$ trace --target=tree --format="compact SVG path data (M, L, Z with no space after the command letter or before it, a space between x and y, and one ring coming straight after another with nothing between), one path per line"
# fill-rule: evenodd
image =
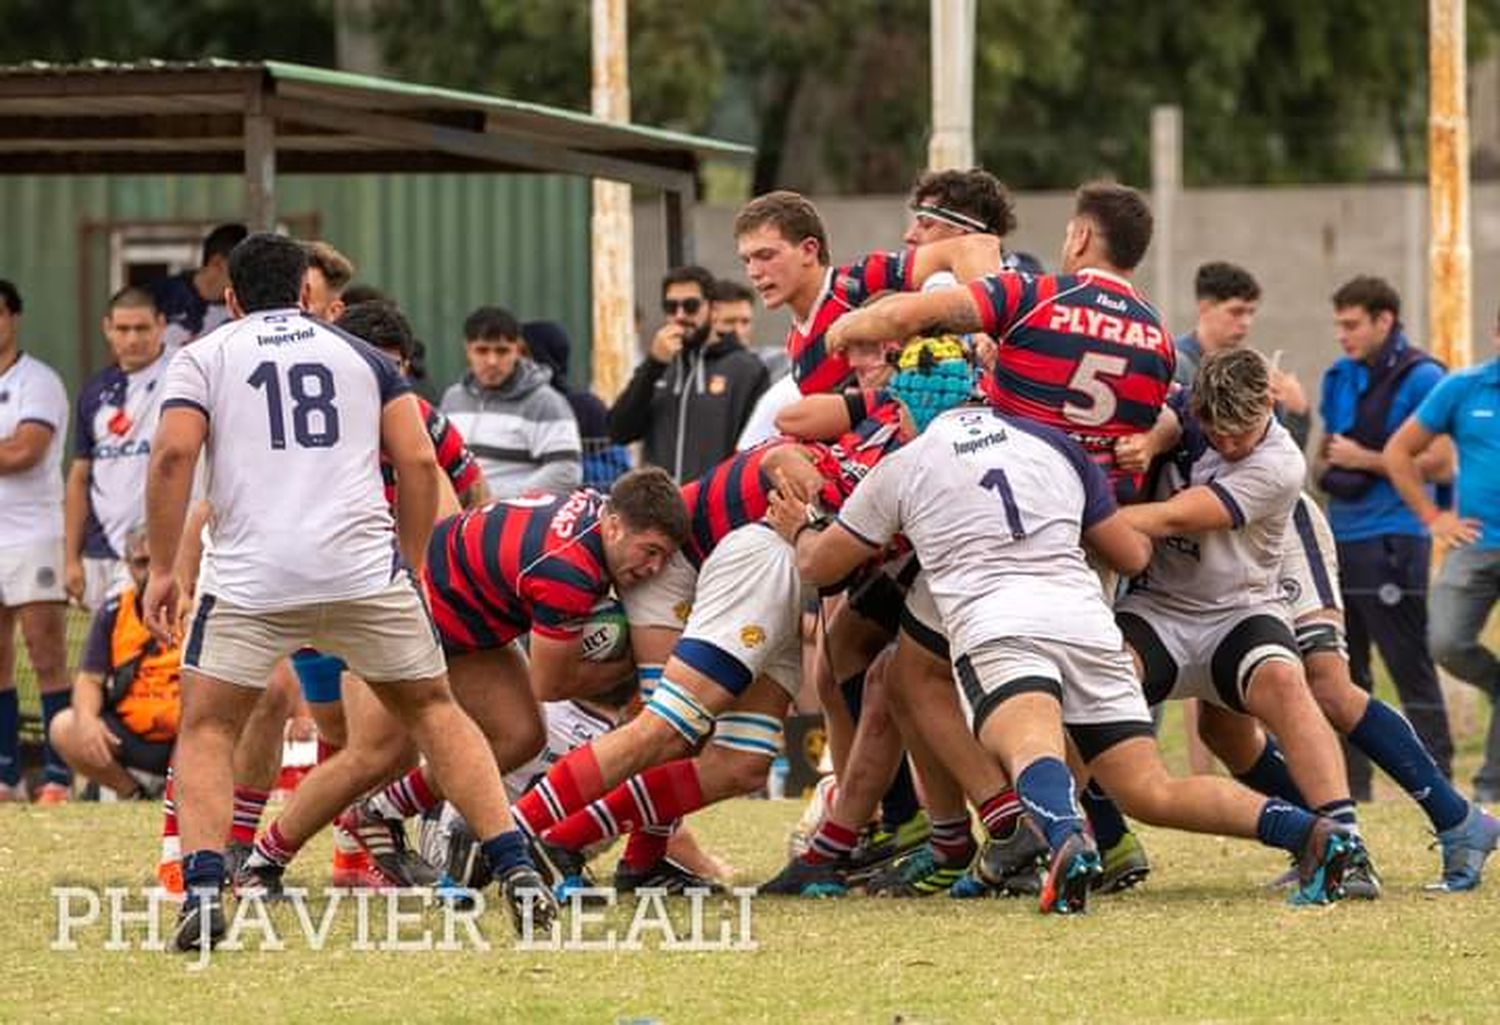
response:
M335 58L333 0L308 0L296 3L241 0L100 0L88 3L64 0L0 0L0 63L40 60L67 62L95 59L127 61L151 58L184 61L212 57L244 60L279 59L333 67Z
M1425 169L1426 63L1425 5L1378 0L986 0L979 4L976 79L976 143L980 161L1018 188L1065 188L1100 173L1140 182L1149 176L1149 109L1163 102L1184 110L1186 177L1191 184L1356 180L1376 175L1418 176ZM927 0L629 0L632 113L636 122L717 135L755 145L754 191L786 185L816 192L902 191L924 161L931 114ZM579 110L590 107L589 0L375 0L373 25L392 75ZM334 0L294 4L263 0L106 0L88 5L56 0L0 0L0 59L273 57L334 65ZM1500 26L1500 0L1470 0L1470 60L1479 57Z

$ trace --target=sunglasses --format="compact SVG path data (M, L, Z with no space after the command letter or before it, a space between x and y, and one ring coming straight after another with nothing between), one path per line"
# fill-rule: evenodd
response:
M697 298L689 298L681 300L664 299L662 303L663 312L668 315L674 315L680 308L685 314L694 315L702 308L704 300Z

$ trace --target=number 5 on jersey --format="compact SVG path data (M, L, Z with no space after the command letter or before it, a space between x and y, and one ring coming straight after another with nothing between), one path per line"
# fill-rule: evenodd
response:
M332 372L325 365L313 363L297 363L289 366L286 372L288 389L292 399L292 434L298 446L305 448L326 448L334 446L339 441L339 416L333 402L335 390ZM246 381L253 387L266 390L270 443L273 449L282 450L287 447L284 403L278 363L266 361L259 364Z
M1084 426L1095 427L1105 424L1115 417L1118 406L1118 399L1114 389L1104 378L1119 378L1125 376L1129 368L1128 360L1124 356L1087 351L1082 356L1068 385L1070 391L1082 393L1090 400L1086 406L1069 401L1063 404L1063 412L1071 422Z

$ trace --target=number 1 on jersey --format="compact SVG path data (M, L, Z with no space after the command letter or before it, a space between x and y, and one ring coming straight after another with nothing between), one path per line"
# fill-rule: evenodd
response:
M293 401L292 418L293 435L298 445L305 448L325 448L334 446L339 440L339 417L333 402L335 391L332 373L325 365L312 363L296 363L287 368L288 387ZM258 365L246 381L253 387L265 389L271 447L276 450L286 449L285 412L277 363L265 361ZM318 428L314 429L313 413L318 415ZM313 381L316 385L310 394L309 385Z
M980 483L981 487L996 492L1003 504L1012 540L1020 540L1025 538L1026 534L1012 488L1004 469L992 468L986 472Z

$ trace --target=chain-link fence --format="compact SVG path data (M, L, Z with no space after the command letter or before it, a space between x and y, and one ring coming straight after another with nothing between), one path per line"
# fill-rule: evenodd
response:
M40 744L42 740L41 711L37 679L18 627L14 638L16 654L13 678L18 692L21 714L23 744ZM90 614L80 608L70 606L66 613L66 664L70 675L77 665L91 620Z

